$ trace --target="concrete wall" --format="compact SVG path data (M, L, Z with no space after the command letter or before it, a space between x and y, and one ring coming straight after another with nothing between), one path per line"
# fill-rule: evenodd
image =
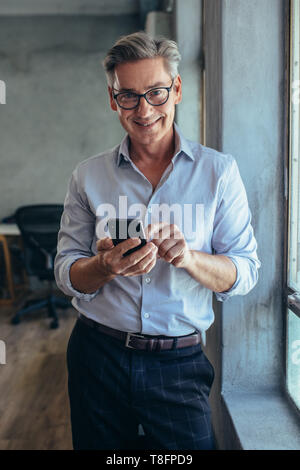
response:
M281 0L255 0L251 2L236 0L228 0L223 3L223 110L222 149L236 156L241 174L245 181L250 205L253 215L253 224L259 245L258 253L262 263L259 285L245 298L233 300L230 305L224 304L223 310L224 334L223 339L227 352L223 365L224 381L227 389L237 386L243 386L247 389L259 386L267 388L277 386L281 370L282 347L282 301L283 239L284 233L282 225L284 202L283 174L284 168L283 143L283 110L284 52L283 9ZM235 339L233 343L233 331Z
M215 428L220 448L239 448L239 437L235 431L225 405L227 394L233 391L268 394L273 390L280 390L283 378L283 360L284 356L282 295L284 194L283 181L284 164L283 149L283 133L284 31L283 0L214 0L206 2L206 46L205 55L207 79L207 145L233 155L236 159L246 188L253 217L253 225L258 244L258 253L262 264L258 286L245 297L236 297L223 304L215 302L216 322L209 331L207 352L215 367L217 375L212 397ZM245 427L251 437L251 428L255 426L250 414L246 412L246 394L243 404ZM263 407L259 408L263 417Z
M182 86L183 100L177 108L176 117L177 122L186 137L199 142L201 125L200 121L201 85L201 24L201 10L202 0L176 0L174 3L174 28L173 26L174 37L178 45L182 58L179 69L182 80Z
M101 63L106 51L121 34L126 34L140 29L139 16L124 15L112 17L81 17L77 16L57 17L0 17L0 79L6 82L6 104L0 106L0 191L1 196L0 219L11 213L21 204L63 202L67 183L73 169L78 162L118 143L124 134L117 117L109 108L104 72Z
M139 0L56 0L1 0L0 7L0 15L53 15L62 14L68 15L72 14L89 15L96 14L100 15L127 14L139 14Z

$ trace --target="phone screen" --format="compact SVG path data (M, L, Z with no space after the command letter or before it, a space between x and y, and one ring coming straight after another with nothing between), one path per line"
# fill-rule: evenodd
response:
M115 219L109 219L107 225L114 245L116 246L120 243L129 238L135 238L137 237L141 239L141 244L127 251L123 256L127 256L143 247L147 242L143 225L142 221L139 219L130 218L124 219L117 218Z

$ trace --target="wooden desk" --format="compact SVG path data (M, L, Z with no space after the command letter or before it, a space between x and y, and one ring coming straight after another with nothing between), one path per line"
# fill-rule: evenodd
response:
M18 226L15 224L6 224L0 223L0 235L6 236L7 235L20 236L20 232Z
M14 303L16 299L16 291L13 276L11 258L9 248L9 237L13 237L17 236L20 237L20 232L16 224L0 224L0 243L2 244L5 264L5 268L7 284L7 289L9 294L9 298L0 298L0 305L6 305Z

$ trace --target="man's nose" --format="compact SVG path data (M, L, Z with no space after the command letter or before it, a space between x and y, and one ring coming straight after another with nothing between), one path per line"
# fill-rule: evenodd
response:
M151 115L152 113L152 105L147 102L146 98L142 96L140 99L138 107L136 108L139 114L144 116Z

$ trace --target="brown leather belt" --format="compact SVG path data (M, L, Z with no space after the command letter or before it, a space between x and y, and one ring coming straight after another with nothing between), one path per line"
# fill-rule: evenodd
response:
M87 325L107 335L115 338L121 341L125 347L133 349L158 352L164 350L169 350L193 346L199 344L201 340L201 336L200 332L196 331L194 333L184 336L173 337L144 335L139 333L132 333L120 331L103 325L88 318L81 314L79 314L79 319Z

